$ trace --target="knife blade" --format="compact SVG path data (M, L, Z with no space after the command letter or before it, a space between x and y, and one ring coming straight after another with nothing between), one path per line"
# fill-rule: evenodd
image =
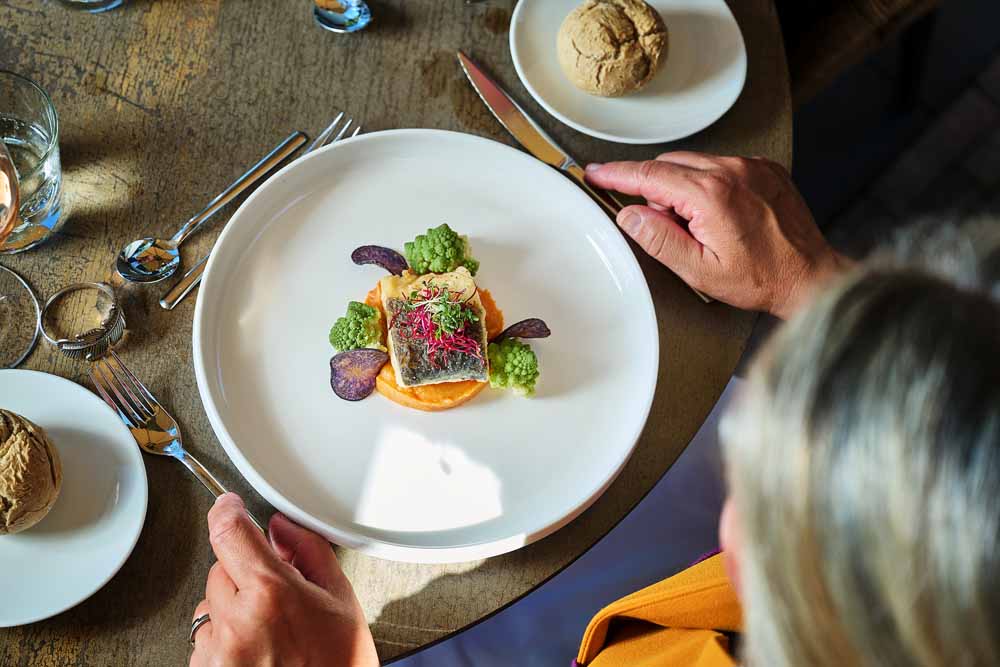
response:
M490 111L524 148L537 158L555 168L569 175L582 187L614 218L624 205L610 193L593 187L586 181L584 170L574 158L557 144L508 94L462 51L458 51L458 58L465 73L471 84Z
M457 55L462 68L473 87L486 106L496 118L525 149L539 160L567 174L581 186L611 217L616 217L624 206L611 192L591 186L586 179L584 170L577 161L543 130L509 94L462 51L458 51ZM713 300L695 289L691 288L706 304Z

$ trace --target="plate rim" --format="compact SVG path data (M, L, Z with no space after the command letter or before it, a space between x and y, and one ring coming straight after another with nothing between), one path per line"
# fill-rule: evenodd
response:
M551 534L568 524L596 502L617 478L632 456L648 420L658 382L660 340L656 312L645 276L633 250L619 233L618 238L628 252L644 287L642 306L651 323L652 344L647 364L652 370L653 379L642 407L642 416L626 455L617 467L576 507L564 516L534 530L508 537L466 544L443 546L420 546L399 543L354 532L321 521L290 501L261 475L243 454L225 425L217 406L209 374L205 327L207 294L214 284L212 277L223 270L217 267L221 253L213 252L207 264L193 319L192 337L193 341L192 359L200 396L214 433L233 464L255 490L276 509L300 524L323 535L333 542L371 556L402 562L437 564L464 562L496 556L522 548ZM411 128L379 131L363 134L331 144L293 161L271 176L246 199L232 216L215 243L218 248L236 227L232 223L252 207L258 197L287 173L342 145L378 140L398 136L441 136L486 145L505 152L533 168L551 169L521 150L494 140L468 133L436 129ZM606 218L606 213L583 191L566 180L566 192L576 196L597 215Z
M668 133L651 138L628 137L600 131L572 120L558 110L540 94L530 81L524 70L516 41L519 28L524 22L520 20L522 11L533 0L523 0L518 2L512 14L508 40L512 60L519 79L534 100L547 112L560 122L582 133L601 140L630 145L654 145L677 141L694 135L713 125L735 105L745 88L748 71L748 56L745 38L732 10L724 0L719 1L736 27L742 54L742 64L738 89L730 101L720 106L720 110L705 122L693 125L694 129L690 131Z
M106 586L117 575L133 553L145 527L148 510L148 477L143 457L126 426L108 405L95 394L76 382L55 374L31 369L0 369L0 378L5 374L29 374L33 376L42 376L50 380L69 385L73 390L93 399L115 424L117 429L135 446L125 448L131 453L127 455L133 463L133 468L141 472L142 518L135 533L123 555L107 577L99 582L93 589L81 597L57 609L10 624L0 622L0 628L21 627L54 617L80 605Z

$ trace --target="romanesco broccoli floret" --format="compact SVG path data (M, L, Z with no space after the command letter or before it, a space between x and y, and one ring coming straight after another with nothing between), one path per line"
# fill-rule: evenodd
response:
M462 265L474 276L478 270L480 263L472 257L468 239L459 235L445 223L438 227L429 229L426 234L418 235L415 240L404 245L405 254L411 270L419 274L452 272Z
M348 305L346 315L338 319L330 330L329 339L332 346L340 352L364 348L380 349L384 351L387 349L381 344L382 336L381 314L373 307L363 303L351 301Z
M529 345L512 338L506 338L498 342L488 344L488 355L490 366L490 383L492 388L508 388L523 396L530 396L534 394L537 380L540 374L537 357Z

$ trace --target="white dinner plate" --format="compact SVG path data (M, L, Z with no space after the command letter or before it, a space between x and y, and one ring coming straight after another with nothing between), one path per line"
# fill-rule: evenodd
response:
M725 0L648 0L649 4L661 14L668 29L668 52L659 72L642 91L622 98L603 98L590 95L576 88L563 73L557 58L557 36L564 18L584 0L520 0L513 14L510 33L510 48L517 73L530 94L553 116L579 131L601 139L628 144L655 144L681 139L706 128L717 120L735 103L745 83L747 64L745 44L739 27Z
M335 542L381 557L418 562L445 562L486 557L512 550L545 536L575 517L601 494L628 459L648 414L657 378L658 334L649 290L632 253L615 226L586 195L562 175L516 149L473 136L433 130L401 130L364 135L306 156L275 175L244 203L223 232L208 265L194 320L194 361L199 389L213 428L231 459L253 486L278 509ZM349 256L357 245L378 244L402 250L404 242L445 221L469 238L482 267L476 281L491 291L509 323L532 316L547 320L553 337L533 342L543 370L536 397L527 399L489 388L467 404L442 413L424 413L396 405L377 393L357 404L338 399L330 388L328 331L350 300L361 300L386 272L374 266L354 266Z
M3 573L0 597L0 627L11 627L45 619L75 606L96 592L116 574L133 550L143 526L147 505L147 480L141 454L132 436L114 412L95 395L74 383L54 375L24 370L0 370L0 407L18 413L44 428L58 451L63 469L62 489L50 513L41 522L21 533L0 536L0 569Z

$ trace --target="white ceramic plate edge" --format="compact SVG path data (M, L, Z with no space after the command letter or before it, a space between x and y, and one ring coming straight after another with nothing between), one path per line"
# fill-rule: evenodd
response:
M454 563L487 558L515 550L545 537L569 523L592 505L614 481L632 455L648 419L656 389L655 379L643 400L642 419L631 439L628 455L575 509L527 533L497 540L446 547L418 547L358 536L320 521L295 506L257 472L239 449L228 430L216 406L214 388L207 375L206 334L202 329L203 311L212 284L212 277L222 270L216 268L218 253L212 253L207 264L202 287L195 308L193 331L193 360L198 388L210 423L224 450L242 475L273 507L301 525L325 536L330 541L375 557L398 561L420 563ZM364 142L379 137L420 133L430 135L456 135L509 151L539 166L544 166L522 151L500 143L471 134L431 129L398 129L365 134L324 147L287 165L268 179L249 196L232 216L216 243L221 245L231 232L243 211L253 206L257 198L271 182L280 180L285 173L298 165L348 142ZM655 378L658 372L659 360L659 334L651 295L647 287L644 294L643 305L651 321L654 340L648 364ZM597 214L604 216L603 210L580 189L579 196L584 197ZM631 249L620 235L616 237L635 262ZM636 270L642 275L636 261Z
M711 126L730 110L739 98L745 86L748 68L746 46L742 31L727 3L722 3L736 25L740 43L740 48L743 54L739 85L731 100L726 105L721 105L717 115L705 117L709 120L689 131L680 133L670 133L646 139L639 139L602 132L573 121L551 106L530 82L523 69L516 42L516 33L521 23L520 14L526 3L517 2L510 22L509 45L514 66L520 80L534 100L556 119L577 131L602 140L631 145L651 145L672 142L691 136Z

